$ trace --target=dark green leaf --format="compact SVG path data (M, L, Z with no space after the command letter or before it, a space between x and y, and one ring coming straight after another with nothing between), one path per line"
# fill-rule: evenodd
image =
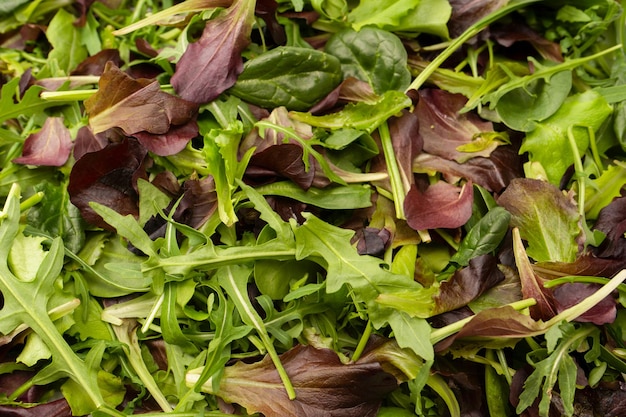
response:
M331 55L313 49L294 47L279 47L266 52L244 64L244 70L239 76L236 83L229 91L233 95L258 106L270 108L284 106L289 109L303 111L308 109L333 90L341 81L341 72L339 60Z

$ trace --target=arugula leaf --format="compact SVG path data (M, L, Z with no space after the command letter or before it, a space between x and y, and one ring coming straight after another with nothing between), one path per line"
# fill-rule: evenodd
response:
M3 295L4 303L0 312L1 332L6 334L22 323L26 323L41 339L50 351L52 360L50 364L39 373L37 379L38 383L45 384L69 376L82 390L91 403L90 411L101 410L109 415L116 416L122 415L106 404L98 385L96 377L91 368L97 364L86 362L79 358L65 341L48 315L48 302L55 291L54 282L60 273L63 263L63 247L59 238L55 239L45 257L38 266L35 279L31 281L24 281L12 274L7 263L11 244L18 233L20 212L19 207L20 186L14 185L11 190L3 208L4 217L0 225L0 236L3 243L0 247L0 289ZM91 351L92 356L98 356L95 350Z

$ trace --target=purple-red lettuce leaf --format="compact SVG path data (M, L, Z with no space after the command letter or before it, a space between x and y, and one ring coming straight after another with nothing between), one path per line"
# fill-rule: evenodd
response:
M314 158L310 155L308 156L309 164L308 170L303 160L304 150L300 145L292 143L286 143L269 146L257 153L253 153L246 170L246 179L259 183L259 179L267 181L283 178L289 179L305 190L309 189L312 185L315 178L316 171Z
M140 133L144 142L153 137L154 142L149 146L163 156L172 150L170 140L178 144L172 148L179 148L178 142L184 137L187 141L196 135L195 119L198 105L162 91L158 82L143 78L135 79L124 73L112 63L107 63L105 70L100 79L98 92L85 101L85 109L89 116L89 124L92 130L96 134L115 127L120 128L129 136ZM166 141L160 139L161 134L166 136Z
M423 148L424 152L462 163L478 156L488 157L497 147L507 141L503 135L494 132L492 123L484 120L472 112L460 113L467 101L463 95L450 93L444 90L436 89L425 89L419 91L419 99L415 111L419 119L419 133L422 137L424 143Z
M105 70L107 62L112 62L115 66L119 67L123 65L123 60L122 60L118 49L103 49L97 53L88 57L79 64L71 73L71 75L101 75Z
M452 8L452 13L448 25L451 38L455 38L462 34L467 29L475 23L507 4L507 0L475 0L471 1L463 0L451 0L450 4Z
M179 126L173 126L164 134L154 134L144 131L135 133L133 136L137 138L142 145L155 154L161 156L167 156L176 154L184 149L189 141L198 135L198 126L195 120L189 120L189 122Z
M579 251L579 239L581 235L578 210L570 195L565 195L555 186L545 181L523 178L513 180L497 200L498 204L508 210L511 214L511 226L518 228L522 239L528 242L527 254L537 262L550 261L570 262L574 261Z
M626 256L611 258L604 258L596 256L591 253L587 253L578 257L575 261L570 263L560 262L540 262L532 265L535 272L546 279L551 279L571 275L586 276L609 277L613 276L623 269L626 269Z
M528 43L545 59L557 62L563 62L563 56L560 45L556 42L550 41L545 38L528 26L519 22L510 22L505 25L493 25L490 29L490 34L497 43L508 48L514 54L522 60L526 60L531 51L525 50L522 43ZM523 57L518 54L525 53Z
M559 313L568 308L577 304L598 290L600 286L597 284L589 284L574 282L572 283L566 283L557 287L553 290L553 294L556 310ZM599 326L606 324L611 323L615 320L617 312L617 307L615 299L611 296L608 296L584 313L579 316L575 321L582 322L590 322Z
M243 70L242 51L249 45L251 28L254 21L255 0L240 0L233 3L224 14L208 21L199 40L189 45L177 64L171 82L175 90L182 98L197 103L207 103L214 100L223 92L234 85L238 76Z
M74 142L73 155L75 160L79 160L84 155L88 153L98 151L104 148L109 142L106 133L114 131L101 132L100 134L94 135L90 128L87 126L83 126L78 131Z
M13 163L43 166L60 166L64 165L70 155L73 144L69 129L65 126L62 118L56 117L48 117L45 121L40 131L32 134L25 140L23 149L22 156L14 159Z
M296 397L293 401L288 398L277 371L268 356L259 362L248 364L239 361L235 365L226 367L221 378L216 391L211 380L202 386L202 390L215 394L227 402L239 404L245 408L248 413L261 413L266 417L298 416L303 417L323 416L334 417L375 417L383 398L397 388L398 382L394 376L384 371L379 362L359 362L343 364L335 352L329 349L318 349L311 346L297 345L279 357L296 391ZM199 371L192 370L186 377L188 385L193 385Z
M408 225L415 230L421 230L441 228L456 228L464 225L471 218L473 199L473 188L471 182L465 183L461 188L443 181L439 181L422 191L416 185L412 185L406 197L404 204L404 209Z
M463 307L489 289L501 282L504 278L503 273L498 269L497 260L494 256L488 255L482 255L469 260L469 266L456 271L451 278L441 283L438 294L434 296L435 306L433 310L433 314L437 314Z
M514 147L508 146L500 146L492 152L489 157L475 157L463 163L459 163L442 157L426 153L422 153L416 157L413 164L414 172L425 172L436 171L441 173L447 177L464 177L492 192L501 192L515 178L523 177L522 163L521 159Z
M597 256L602 257L613 258L626 264L626 239L624 235L626 232L626 197L618 197L602 209L594 226L594 228L606 234L606 238L600 247Z
M89 206L91 202L101 203L123 215L130 214L134 216L138 216L138 197L136 189L137 178L146 178L145 165L147 150L134 139L130 138L120 143L110 144L101 150L86 154L75 163L70 174L68 189L71 202L80 210L81 214L86 221L96 226L111 230L110 226Z
M523 245L518 228L513 228L513 247L516 265L518 270L523 298L527 299L531 298L536 300L536 304L530 307L530 314L533 319L547 321L557 314L554 297L551 290L544 287L545 280L533 271L532 266Z

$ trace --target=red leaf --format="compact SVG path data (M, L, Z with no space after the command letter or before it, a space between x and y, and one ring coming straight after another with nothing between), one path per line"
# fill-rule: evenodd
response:
M319 349L309 346L298 345L279 357L295 388L296 396L295 400L289 400L280 378L270 358L266 356L262 361L250 364L239 362L232 366L226 368L221 379L217 395L229 402L239 404L245 407L248 413L261 413L266 417L283 417L288 416L311 417L323 416L330 417L375 417L383 397L397 388L397 381L394 376L384 371L380 363L359 361L355 363L343 364L335 352L329 349Z
M228 8L226 13L208 21L200 38L197 42L190 44L178 62L171 83L175 90L182 98L197 103L207 103L213 100L236 82L237 76L243 71L243 61L240 53L249 45L251 27L254 21L254 10L255 2L251 0L242 0L236 2Z
M13 160L14 163L42 166L61 166L65 164L70 154L73 145L69 130L64 126L63 119L58 117L48 117L42 128L39 132L29 135L24 144L22 156Z
M141 177L145 178L144 161L148 152L134 139L127 139L122 142L111 144L99 151L88 153L76 162L71 171L68 187L71 202L79 209L84 219L94 225L110 230L110 226L97 215L89 205L90 202L98 202L111 208L123 215L131 214L135 216L138 215L138 197L135 188L137 179Z
M455 228L464 225L469 219L472 213L473 191L472 183L468 182L464 186L460 187L441 181L429 186L423 193L414 184L407 194L404 205L408 225L415 230L420 230L440 228Z
M554 317L557 313L555 306L555 302L551 291L543 287L544 280L537 275L534 271L525 250L520 236L519 229L513 228L513 247L516 265L518 269L521 283L522 294L525 299L533 298L537 301L536 305L530 307L530 314L533 319L546 321Z
M169 132L172 126L185 125L196 116L197 105L161 91L159 83L148 79L134 79L123 72L112 63L108 63L99 81L99 89L97 93L85 101L85 107L89 117L89 123L94 133L98 133L114 127L120 127L128 136L144 131L153 134L161 135Z

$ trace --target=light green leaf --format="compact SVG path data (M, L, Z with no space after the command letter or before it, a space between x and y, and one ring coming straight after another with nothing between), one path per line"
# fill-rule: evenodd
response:
M372 103L361 102L348 104L344 109L334 113L314 117L311 113L289 112L293 119L307 123L315 127L321 127L330 129L351 128L362 130L371 133L390 117L398 114L404 109L412 105L411 101L404 93L393 90L389 90L382 95L378 102Z
M583 155L589 147L589 135L586 128L597 131L605 120L611 113L612 109L602 96L592 90L568 97L563 104L554 114L544 121L537 123L536 128L528 133L520 149L520 153L528 152L530 161L541 163L551 183L558 185L567 168L574 163L574 154L569 144L568 129L574 127L573 133L579 154Z
M8 262L12 272L21 280L29 282L34 280L40 265L44 260L46 253L41 245L45 238L41 237L31 237L18 234L14 241L9 254Z
M391 32L429 33L444 38L448 38L447 23L451 15L452 9L448 1L440 0L385 0L381 1L373 0L362 0L357 7L352 10L347 18L356 31L368 25L372 25Z
M576 239L580 236L581 230L578 224L579 216L576 205L555 186L545 181L529 179L514 179L497 201L499 205L505 208L511 215L510 226L519 228L520 236L528 242L527 254L537 262L548 261L573 262L578 252L578 243Z
M82 44L80 30L74 25L75 17L64 9L59 9L56 14L49 23L46 35L53 48L48 57L49 60L56 60L60 69L62 69L67 75L81 63L88 55L86 48Z

